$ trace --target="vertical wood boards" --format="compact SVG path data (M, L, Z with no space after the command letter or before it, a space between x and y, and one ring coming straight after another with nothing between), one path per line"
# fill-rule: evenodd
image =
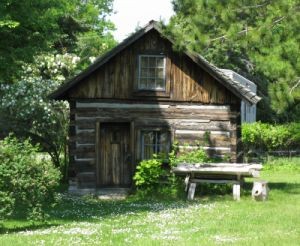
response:
M100 141L99 160L97 164L98 178L98 185L103 187L110 186L118 186L125 187L131 185L131 172L132 174L130 158L127 157L131 155L130 150L130 125L123 123L101 123L100 126Z
M72 89L69 93L69 98L97 98L132 99L136 100L140 99L154 101L183 101L221 104L225 103L230 104L240 101L235 96L222 85L185 55L177 53L172 50L172 44L165 39L163 39L157 31L153 30L129 46L114 57ZM164 54L166 57L166 80L170 85L171 90L167 97L154 96L148 97L140 97L134 93L136 88L138 70L138 54Z
M221 156L230 155L231 161L235 162L241 160L240 147L240 100L222 85L185 55L174 52L171 43L161 37L157 31L153 30L146 34L115 56L69 91L68 97L70 101L70 165L72 170L77 173L84 172L95 172L98 184L102 186L114 186L129 185L136 164L139 160L141 147L139 142L141 129L156 127L167 128L171 133L171 140L179 142L180 147L188 145L192 148L199 144L204 147L211 156ZM138 54L164 54L166 58L166 81L169 92L164 94L156 93L142 95L136 92L137 84ZM111 141L113 137L114 127L120 127L120 139L119 143ZM129 122L126 127L102 122L113 122L117 119L125 119L119 122Z

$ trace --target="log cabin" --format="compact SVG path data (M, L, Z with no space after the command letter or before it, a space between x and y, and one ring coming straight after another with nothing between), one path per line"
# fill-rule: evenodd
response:
M133 175L137 164L144 159L151 158L154 153L169 153L172 142L177 141L180 147L188 145L191 149L195 147L195 143L201 143L209 155L221 157L225 155L230 156L230 161L235 162L239 161L241 157L240 140L240 110L242 101L254 106L261 99L245 86L235 81L215 66L211 64L200 55L187 51L179 53L173 50L174 42L168 37L164 35L158 23L153 21L129 37L103 56L99 58L85 70L53 92L51 98L58 100L68 100L70 107L69 153L70 160L69 171L75 179L79 188L90 187L131 187Z

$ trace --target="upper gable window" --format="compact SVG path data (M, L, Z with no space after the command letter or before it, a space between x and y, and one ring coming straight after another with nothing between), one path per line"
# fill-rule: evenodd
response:
M166 91L166 60L165 56L161 55L140 55L139 57L138 90L162 91Z

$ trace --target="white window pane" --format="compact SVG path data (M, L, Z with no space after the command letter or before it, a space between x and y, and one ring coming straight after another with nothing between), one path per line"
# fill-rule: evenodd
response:
M169 150L169 133L164 131L142 131L142 141L141 143L142 147L141 151L143 160L144 159L149 159L153 158L153 154L160 154L162 158L167 158L167 157Z
M143 68L142 67L140 76L144 78L147 78L148 76L148 69L147 68Z
M140 56L139 73L139 89L150 90L165 90L166 87L165 82L165 64L164 59L166 58L159 56L150 56L142 55L144 56Z
M141 57L140 56L141 62L140 66L143 68L147 68L148 66L148 57L143 57L145 56Z
M155 68L149 68L148 72L149 71L148 77L151 78L155 78L156 76L155 70L156 72Z
M154 150L153 146L151 145L147 146L144 146L144 157L142 158L146 159L150 159L153 158L153 154L155 153Z
M143 132L144 138L144 144L149 144L147 145L152 144L153 144L154 138L154 133L151 131L147 132Z
M147 88L152 90L156 89L155 78L151 79L153 78L149 79L148 78L147 84Z
M156 67L164 67L164 58L162 57L157 57L156 62L157 62Z
M162 68L157 68L156 71L156 78L163 79L164 79L164 69Z
M160 134L159 143L162 144L166 144L168 139L168 133L166 132L161 132Z
M147 87L147 79L143 78L141 78L139 82L139 89L146 89Z
M155 68L156 66L156 57L149 57L149 67Z
M165 81L162 79L156 79L156 89L161 89L159 90L164 89L165 89Z

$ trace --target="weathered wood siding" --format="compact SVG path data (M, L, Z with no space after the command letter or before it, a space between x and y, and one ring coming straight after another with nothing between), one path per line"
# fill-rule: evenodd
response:
M238 133L237 128L239 117L238 106L222 105L207 105L179 103L175 104L166 102L149 103L151 102L137 103L120 101L86 100L78 100L71 103L70 150L71 169L77 174L83 172L96 172L97 168L96 164L99 153L97 153L103 142L97 140L97 125L101 127L102 122L127 122L131 124L130 130L132 162L134 166L140 159L140 139L139 134L142 129L153 128L161 128L168 129L171 133L171 139L179 141L179 148L193 148L198 141L211 156L221 156L228 155L235 163L237 156L238 142L237 137Z
M164 54L166 57L166 77L167 87L170 86L170 92L168 96L159 98L159 100L166 101L175 101L196 102L210 104L234 104L240 102L237 98L211 76L197 65L186 55L181 55L173 51L170 42L160 37L159 33L153 30L129 46L80 83L70 90L68 98L79 98L126 99L137 100L141 98L144 100L158 100L158 97L146 97L135 92L137 82L138 66L138 55L143 54ZM159 92L155 95L159 96Z

